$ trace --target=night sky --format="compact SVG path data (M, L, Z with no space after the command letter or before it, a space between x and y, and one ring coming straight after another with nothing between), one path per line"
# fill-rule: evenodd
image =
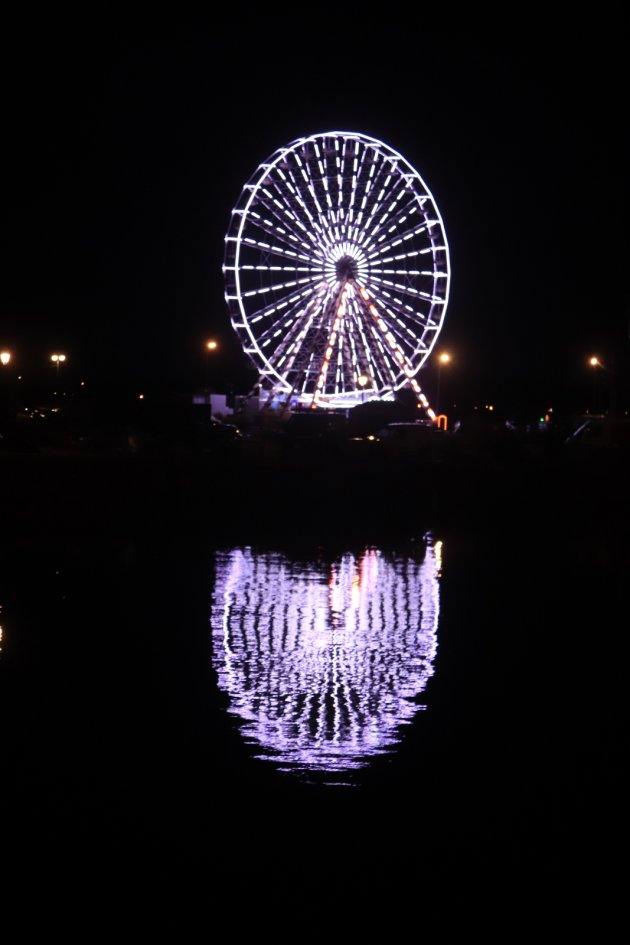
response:
M354 19L321 24L279 17L249 17L216 27L159 28L109 22L44 21L7 29L4 42L4 275L1 287L0 346L11 347L25 376L47 370L50 351L68 352L68 379L189 390L204 381L204 340L216 336L222 347L212 367L217 384L233 382L245 390L255 380L231 328L222 292L223 237L242 186L270 152L301 135L335 129L359 131L379 138L400 151L418 169L435 196L449 237L453 276L451 300L440 344L455 356L448 376L452 395L472 403L487 399L510 406L579 405L592 388L585 357L592 353L616 362L618 375L628 374L630 303L625 279L626 155L623 134L627 123L620 40L582 35L550 38L427 33L409 21L361 27Z

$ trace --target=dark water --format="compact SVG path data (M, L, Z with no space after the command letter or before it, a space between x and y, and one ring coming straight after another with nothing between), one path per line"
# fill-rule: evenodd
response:
M611 918L622 899L626 800L629 548L622 528L509 528L497 524L491 529L424 529L395 541L261 546L172 537L157 541L60 539L10 544L0 562L4 902L29 926L61 921L88 930L125 920L127 929L204 927L211 932L217 905L228 908L231 921L283 921L325 926L333 913L353 931L377 914L393 924L404 916L485 917L555 914L557 921Z

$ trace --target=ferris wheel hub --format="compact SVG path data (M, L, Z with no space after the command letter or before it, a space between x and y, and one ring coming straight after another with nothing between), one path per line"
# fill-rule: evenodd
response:
M344 240L333 244L331 248L327 251L324 266L324 273L329 286L334 286L339 282L345 282L349 280L363 281L367 277L368 271L367 258L364 251L358 246L350 241Z
M337 261L335 266L336 274L338 280L344 282L351 279L356 279L358 275L358 265L356 259L348 255L344 255Z

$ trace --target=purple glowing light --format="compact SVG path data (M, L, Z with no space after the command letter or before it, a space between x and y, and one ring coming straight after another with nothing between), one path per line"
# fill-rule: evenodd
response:
M256 757L273 762L280 770L336 775L365 767L373 757L390 752L401 739L401 728L427 707L418 700L432 674L436 654L442 543L427 539L424 557L390 556L369 548L358 558L349 552L329 566L316 562L297 565L282 555L238 548L217 554L215 591L212 611L213 659L219 686L230 698L230 712L240 719L242 736L255 748Z

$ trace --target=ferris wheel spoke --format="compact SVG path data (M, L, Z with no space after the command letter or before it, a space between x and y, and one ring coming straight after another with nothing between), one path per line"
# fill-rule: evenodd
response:
M366 148L361 153L357 142L356 141L354 152L352 156L352 166L350 193L348 208L354 215L358 215L360 211L360 199L361 190L365 189L361 177L365 162L367 150ZM358 226L357 222L354 226Z
M319 180L324 192L324 200L329 211L333 206L328 180L329 174L326 150L324 148L324 153L320 152L319 146L317 141L312 143L315 156L315 164L319 174ZM310 165L314 162L308 161L309 173L313 181L315 168Z
M369 254L370 259L377 258L380 254L394 249L398 246L404 246L411 239L424 233L429 231L437 221L424 219L423 222L416 223L406 230L401 231L394 228L391 233L388 231L380 236L377 241L372 243L373 249ZM444 247L441 246L435 247L432 245L426 248L431 254Z
M290 220L312 241L316 244L319 227L308 212L306 204L299 197L281 190L277 181L272 177L266 180L274 189L276 196L267 188L263 188L263 192L286 217ZM309 218L306 221L302 218L305 214Z
M309 251L317 246L317 238L295 215L290 213L280 205L278 207L279 201L275 202L269 191L263 191L257 194L258 203L274 218L281 227L286 227L297 236L299 245ZM296 228L300 231L300 235L295 232Z
M316 390L314 377L320 368L321 359L324 353L330 325L330 310L335 293L330 289L321 300L321 304L313 310L312 316L305 329L298 338L291 362L292 370L296 376L294 387L298 386L300 373L302 377L301 393L305 394L310 387L311 395Z
M313 397L313 404L319 396L324 395L330 365L335 349L339 342L342 324L346 314L349 289L347 283L342 283L338 288L333 298L330 308L330 313L334 313L334 319L326 338L326 345L319 367L319 373Z
M266 273L277 273L281 272L300 273L316 273L321 279L323 276L323 269L320 267L278 265L261 264L257 265L243 265L239 268L243 271Z
M297 354L298 347L306 341L312 323L320 310L327 293L319 292L311 295L306 299L302 299L297 306L274 324L268 331L272 337L281 336L274 351L277 358L290 355L292 351Z
M283 336L279 344L292 332L301 312L309 304L309 299L300 298L296 302L279 312L275 313L276 317L271 320L267 319L268 323L266 328L260 332L258 339L258 343L261 348L265 347L276 337Z
M401 276L409 278L427 277L434 278L436 273L432 271L408 269L378 268L371 266L370 271L371 275L386 276Z
M315 231L321 234L321 227L318 221L313 215L310 210L302 192L289 166L286 173L279 165L274 170L281 180L272 179L275 189L278 194L284 197L283 188L288 189L294 202L293 209L295 212L297 206L307 217L310 225Z
M376 297L372 296L365 288L361 288L360 293L362 298L379 329L380 333L388 347L393 361L398 363L398 368L411 382L414 389L420 392L420 388L414 378L413 356L415 352L411 351L411 357L397 341L391 328L383 317L380 308L382 303L378 303Z
M422 247L422 249L414 250L408 247L418 246L417 242L409 243L411 239L421 236L427 232L426 223L415 220L409 229L403 231L397 230L395 226L391 227L375 242L371 242L365 249L371 264L380 264L382 255L388 253L400 254L402 250L422 256L435 253L431 245Z
M401 350L405 357L412 360L417 352L426 350L426 345L423 340L414 330L408 327L408 320L400 317L401 313L399 308L398 313L370 286L372 300L381 314L382 324L385 328L388 343Z
M344 189L343 185L345 164L344 149L339 147L339 142L336 137L334 140L335 148L335 176L337 187L337 207L338 211L342 211L343 207L344 193Z
M431 248L418 250L411 250L407 252L400 253L379 259L377 258L372 261L371 268L376 264L381 265L391 263L399 263L405 259L414 259L416 264L425 264L420 258L432 252ZM423 272L422 275L429 275L433 273ZM446 278L446 273L443 274Z
M373 389L377 390L379 386L383 389L388 387L389 381L382 370L375 353L374 353L366 335L372 335L372 327L370 323L364 323L364 317L356 301L351 310L352 319L354 319L363 349L363 363L365 364L366 372L371 376ZM376 377L377 373L379 378L379 383L377 383Z
M293 167L287 165L286 172L296 195L296 198L303 208L305 213L313 223L314 227L320 235L323 235L321 222L315 223L316 217L309 207L309 199L313 199L310 193L306 194L303 189L306 176L301 174L295 175Z
M269 292L280 292L297 287L322 281L320 275L314 275L271 285L263 286L260 288L248 290L242 293L243 298L249 298L267 295Z
M342 392L344 393L351 392L356 389L357 379L361 372L359 366L354 340L353 334L350 327L351 323L349 318L344 326L342 355L337 364L337 375L335 381L335 393Z
M346 191L343 183L348 182L347 192L349 190L347 202L345 209L346 214L351 213L352 203L352 183L353 149L348 138L343 138L342 155L340 165L341 184L340 197L338 197L339 205L343 208L346 202Z
M335 234L327 214L324 212L320 218L320 244L325 250L329 250L334 245L335 239Z
M392 169L387 167L382 167L382 171L386 174L384 181L380 181L381 174L376 175L379 179L375 182L369 178L365 184L357 218L357 224L361 226L363 236L369 233L370 222L379 211L384 212L391 202L400 199L396 194L398 187L404 194L404 181L402 185L399 180L392 181L393 176ZM375 164L371 164L370 175Z
M317 210L318 220L322 218L324 214L323 209L318 199L308 168L307 162L302 160L299 155L295 152L293 157L297 167L297 172L302 178Z
M393 170L388 161L384 160L378 165L375 157L370 168L370 179L365 193L371 197L370 208L366 214L365 219L362 223L362 235L365 241L366 234L369 234L371 224L376 213L385 205L387 200L391 198L391 193L396 184L390 187L393 176Z
M442 305L446 301L444 297L422 290L417 289L412 286L389 280L380 278L377 276L370 274L370 283L379 285L392 291L396 291L414 298L429 302L435 305Z
M307 326L299 325L299 330L295 336L291 338L291 344L286 345L286 354L283 348L280 354L279 363L282 367L282 362L286 357L287 361L285 371L287 377L295 374L296 378L293 385L293 390L298 384L301 372L295 371L294 366L301 352L311 350L306 340L313 322L317 316L322 310L324 303L323 299L316 299L308 316Z
M279 300L272 301L268 304L252 310L248 315L248 321L251 325L258 323L263 319L277 313L279 318L288 307L312 295L313 291L313 287L308 287L292 293Z
M391 351L384 342L375 323L371 322L369 325L369 332L373 340L373 345L374 355L381 365L381 372L385 375L389 375L389 380L385 381L385 385L394 388L397 382L399 371L399 366L394 359Z
M263 218L260 214L252 213L255 218L247 230L247 235L241 236L241 242L244 243L254 251L259 249L265 252L272 252L277 255L283 255L289 258L297 258L308 261L319 259L323 259L323 253L319 248L312 246L304 247L302 241L282 227L267 218ZM259 238L258 231L273 238L277 242L271 243Z
M244 241L253 246L261 243L259 232L271 236L278 243L283 244L285 251L290 251L297 254L302 246L302 241L292 233L288 232L285 228L262 214L252 207L249 211L243 229L246 235L241 234L234 237L228 236L226 240L228 244L237 244ZM312 253L312 246L307 249ZM236 215L242 211L234 211ZM261 205L259 209L264 209ZM302 247L301 252L305 252Z
M375 196L375 200L370 215L373 219L380 212L380 216L377 221L375 227L369 232L367 221L362 221L365 233L369 236L373 235L381 228L394 212L398 213L401 209L398 205L401 200L409 193L404 182L396 181L395 185L390 188L382 197L380 193Z
M399 349L405 357L409 357L413 356L414 348L409 339L405 338L401 333L398 325L393 323L396 321L390 316L388 317L385 305L374 295L372 295L372 302L377 308L380 318L377 323L381 331L388 346L395 356ZM374 323L375 318L374 313L370 310L370 306L366 305L364 311L364 317Z
M399 236L404 237L409 231L423 232L419 227L426 228L426 224L416 196L412 195L410 199L396 209L396 213L392 217L388 212L384 212L377 221L375 225L366 237L366 252L373 250L379 251L386 244ZM403 229L408 220L412 221L411 226ZM389 211L395 209L389 203Z
M309 162L306 159L303 165L304 169L304 175L308 189L314 201L319 213L319 217L324 229L322 236L326 241L330 243L334 242L334 236L327 224L327 211L323 210L321 205L316 195L315 185L312 173L312 169ZM328 199L324 201L327 205L327 210L332 206L326 178L323 174L321 181Z
M345 336L345 341L346 347L350 349L350 358L346 357L344 364L345 369L344 378L344 389L352 390L356 383L356 379L362 372L359 357L357 353L354 334L353 317L349 306L348 314L349 314L347 329Z
M353 225L356 225L355 218L357 211L355 206L359 190L359 168L358 143L355 143L355 147L351 151L349 156L350 168L349 166L350 181L348 203L348 214Z
M307 205L303 200L299 192L291 193L283 192L279 187L280 182L270 177L269 182L277 196L273 198L275 202L280 204L285 208L285 212L290 218L295 220L300 229L311 236L319 234L320 239L323 233L321 225L316 221L309 210Z
M366 238L365 245L365 250L371 257L374 252L380 253L384 247L399 237L408 241L413 236L418 236L426 230L426 224L416 200L412 199L400 207L398 213L387 221L379 220Z
M415 329L419 314L417 310L403 304L401 300L391 297L385 301L383 297L379 300L388 317L395 323L394 333L403 337L407 336L413 340L407 342L414 350L424 352L429 350L423 338L426 328L422 326L420 335ZM375 293L375 298L379 301L378 293Z

